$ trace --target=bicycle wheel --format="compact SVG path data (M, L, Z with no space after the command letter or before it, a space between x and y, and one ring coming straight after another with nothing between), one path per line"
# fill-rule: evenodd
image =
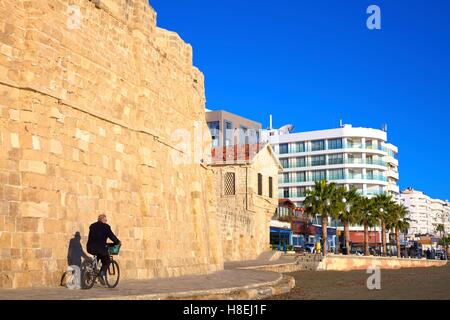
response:
M118 285L120 277L120 271L119 264L115 261L113 259L109 265L108 270L106 274L106 283L109 288L114 288Z
M96 278L97 278L97 274L94 269L92 264L90 263L85 263L82 270L82 288L85 289L90 289L94 286Z

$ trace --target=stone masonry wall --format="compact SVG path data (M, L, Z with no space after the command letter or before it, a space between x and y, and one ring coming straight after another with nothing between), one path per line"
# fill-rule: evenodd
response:
M145 0L1 0L0 5L0 288L14 288L36 286L56 286L66 266L69 241L78 230L85 248L89 225L102 213L107 214L109 223L123 243L119 260L124 278L139 279L209 273L223 268L222 250L217 227L216 204L212 170L192 161L175 165L172 158L193 157L194 150L179 149L172 139L173 131L181 129L193 140L196 121L205 132L203 75L192 64L192 49L176 34L156 27L156 14ZM208 158L211 140L205 139L200 146L201 158ZM79 25L73 15L74 7L80 14Z
M225 261L251 260L256 258L265 251L270 250L270 222L271 218L274 213L278 203L278 165L270 155L268 148L264 148L257 156L256 160L251 165L217 165L213 167L216 175L216 189L218 201L219 220L224 256ZM226 172L231 172L235 173L236 188L236 195L233 196L225 195L224 188L224 180ZM263 196L258 195L258 186L257 177L259 172L263 175ZM269 177L273 177L273 198L269 198Z

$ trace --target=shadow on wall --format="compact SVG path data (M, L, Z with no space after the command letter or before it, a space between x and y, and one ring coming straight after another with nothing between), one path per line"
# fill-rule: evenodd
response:
M81 237L80 232L77 231L74 236L69 242L68 253L67 257L68 261L68 266L75 265L81 268L82 264L82 258L85 260L90 260L89 256L85 253L81 244Z

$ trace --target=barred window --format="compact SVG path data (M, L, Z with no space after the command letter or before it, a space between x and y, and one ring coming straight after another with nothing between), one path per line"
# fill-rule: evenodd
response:
M228 172L226 173L225 174L225 183L224 190L225 190L224 194L227 195L235 195L235 173Z
M262 196L263 193L262 188L262 174L258 173L258 195Z
M269 197L272 198L273 198L273 178L271 177L269 177Z

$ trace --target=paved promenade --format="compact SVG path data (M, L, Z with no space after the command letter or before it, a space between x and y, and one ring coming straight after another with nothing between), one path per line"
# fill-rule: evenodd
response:
M0 300L20 300L24 299L43 300L63 300L96 299L156 300L163 299L257 299L266 298L274 294L287 293L294 285L292 277L284 277L280 273L255 270L243 270L231 268L208 275L194 276L186 276L174 278L145 280L129 280L121 281L116 289L110 289L97 284L92 290L70 290L64 287L54 288L6 289L0 289Z

